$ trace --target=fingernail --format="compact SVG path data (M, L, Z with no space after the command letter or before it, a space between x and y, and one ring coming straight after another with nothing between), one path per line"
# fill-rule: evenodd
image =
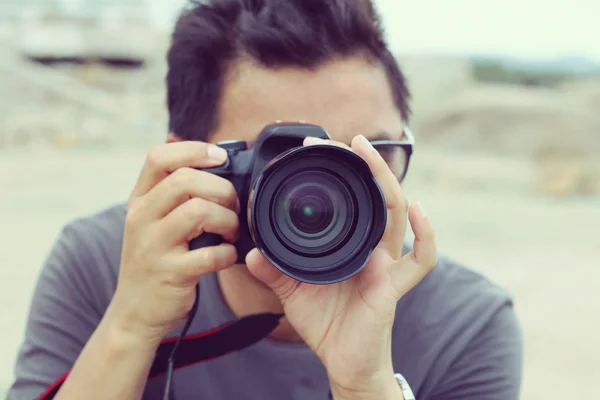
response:
M314 137L307 137L306 140L306 144L325 144L328 142L325 140L320 138Z
M419 214L421 218L426 218L427 216L427 215L420 201L418 201L415 205Z
M236 201L236 210L238 214L240 213L241 209L241 204L239 198L237 198Z
M222 148L218 146L214 145L209 145L208 152L208 157L213 160L222 163L226 161L227 157L227 151Z

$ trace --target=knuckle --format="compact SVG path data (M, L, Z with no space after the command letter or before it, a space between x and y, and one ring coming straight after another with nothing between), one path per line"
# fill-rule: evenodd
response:
M194 221L201 222L207 218L208 214L208 204L205 200L198 198L192 198L186 202L186 206L183 211L184 218Z
M125 226L129 228L135 227L140 219L140 215L142 212L143 208L138 198L129 204L127 212L125 219Z
M237 214L233 213L230 221L231 223L231 229L236 235L239 234L240 224L240 220Z
M179 286L182 280L181 274L176 271L178 270L174 269L170 269L163 272L162 279L163 283L169 286Z
M136 223L137 217L134 212L130 209L127 214L125 220L125 231L130 231L134 229L137 224Z
M394 198L389 201L393 203L391 204L388 203L389 208L396 209L404 215L407 215L409 210L410 205L408 201L407 197L400 192L394 196L392 197Z
M173 172L169 177L170 182L174 190L178 192L182 192L186 191L190 181L191 170L188 168L181 168Z
M410 205L408 199L404 194L400 192L397 196L399 205L400 208L403 213L404 214L408 214L409 209Z
M199 174L194 176L194 179L205 188L210 185L211 190L210 190L204 194L206 199L227 208L233 208L235 205L237 197L237 192L232 182L225 178L211 174L210 172L200 170L193 172Z
M432 270L436 267L437 263L437 256L433 256L430 260L426 267L430 272Z
M229 204L234 205L237 199L237 192L232 182L224 179L223 187L224 197L228 203Z
M212 248L206 248L200 253L197 261L196 270L196 274L204 274L209 272L213 270L218 262L216 254Z
M205 255L204 256L204 263L207 267L211 267L212 268L218 266L219 259L216 253L216 252L211 249L211 250L206 251Z
M432 251L426 258L424 264L424 266L428 272L434 269L438 262L437 252L436 251Z
M222 245L213 248L207 249L203 256L204 258L203 263L208 270L213 271L220 269L222 267L234 264L237 254L233 246L228 246Z
M155 145L155 146L151 148L148 152L146 156L146 165L152 168L155 168L160 166L162 161L162 145Z
M200 141L196 141L195 143L197 147L197 152L202 159L206 159L207 161L210 157L209 156L209 152L210 144L205 142Z

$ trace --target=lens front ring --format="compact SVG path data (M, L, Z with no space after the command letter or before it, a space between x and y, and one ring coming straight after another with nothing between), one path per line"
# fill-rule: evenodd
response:
M258 249L274 266L287 275L299 281L315 284L330 284L347 279L360 272L367 262L372 252L379 242L385 229L387 215L385 201L381 190L365 161L353 152L342 148L326 145L317 145L306 147L298 147L280 156L271 162L259 175L252 186L250 199L248 220L251 234ZM347 187L353 198L351 203L357 209L351 220L353 232L341 247L332 252L315 256L308 254L299 254L283 244L276 232L274 218L280 218L272 214L273 200L282 183L300 171L320 169L325 170L333 176L337 175Z

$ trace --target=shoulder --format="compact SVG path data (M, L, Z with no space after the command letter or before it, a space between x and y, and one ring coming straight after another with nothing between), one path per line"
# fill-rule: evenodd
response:
M104 209L87 216L76 219L66 224L62 232L60 239L67 239L77 244L79 249L91 251L100 249L120 253L124 231L125 219L127 211L126 206L122 204L118 204Z
M80 240L93 242L92 241L100 239L114 238L116 233L122 239L127 209L125 204L117 204L98 211L86 216L78 218L66 224L63 230L63 234L72 235L76 235Z
M55 282L63 287L72 287L73 294L78 293L82 296L92 297L95 302L99 303L100 308L107 304L115 289L120 261L126 211L126 206L119 204L99 211L87 216L76 219L66 224L58 238L42 270L41 281L48 283Z
M124 206L114 206L89 216L75 220L65 226L55 243L41 270L30 305L24 340L21 345L15 366L15 379L8 395L8 399L27 398L36 398L61 375L70 369L87 341L98 325L114 293L117 280L124 224L125 210Z
M399 302L394 328L394 358L415 381L423 393L439 390L439 385L447 385L449 376L454 378L466 372L466 367L460 367L463 371L455 371L460 364L470 365L469 369L478 367L489 370L494 369L497 375L518 385L521 353L521 331L513 306L513 299L507 291L484 276L446 257L440 257L437 266L420 283Z
M44 264L37 282L30 309L29 322L31 330L44 329L61 321L67 326L80 322L83 326L78 331L83 337L92 333L97 322L101 319L113 296L116 286L120 261L121 246L124 227L125 208L119 205L108 208L89 216L77 219L65 225Z

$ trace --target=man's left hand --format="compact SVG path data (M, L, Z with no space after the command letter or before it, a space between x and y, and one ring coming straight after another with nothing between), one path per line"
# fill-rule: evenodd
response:
M304 144L308 145L325 143L344 147L353 151L366 161L382 190L387 204L387 225L382 239L363 270L352 278L333 285L313 285L299 282L285 275L274 267L255 249L246 257L247 265L252 274L271 288L281 301L288 321L307 344L317 355L326 367L333 395L336 400L391 400L402 399L402 394L395 380L391 354L392 332L397 301L416 285L436 264L436 248L433 229L420 203L413 204L409 207L407 199L399 183L385 161L363 136L359 135L353 140L350 148L344 144L312 138L307 139ZM415 236L413 251L402 257L402 247L406 231L407 221L409 221Z

